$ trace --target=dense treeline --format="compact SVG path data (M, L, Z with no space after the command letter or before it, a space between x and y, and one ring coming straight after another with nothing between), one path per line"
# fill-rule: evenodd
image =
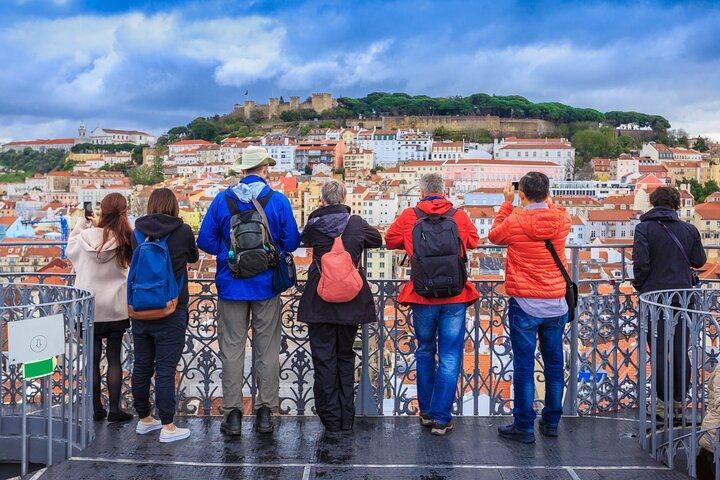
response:
M50 171L58 169L64 166L67 154L61 150L52 149L44 153L35 151L30 148L26 148L21 151L12 150L7 152L0 153L0 165L10 170L17 171L21 171L27 174L40 173L46 173Z
M641 126L648 126L658 130L664 130L670 127L669 121L660 116L634 112L625 112L615 111L604 113L588 108L576 108L556 102L533 103L521 96L498 96L479 93L465 97L460 96L435 98L423 95L413 96L402 93L390 93L376 92L359 99L343 97L338 100L338 108L341 119L348 111L355 115L380 115L385 114L400 115L494 115L505 118L529 118L542 119L560 123L585 122L604 122L615 126L627 123L636 123Z

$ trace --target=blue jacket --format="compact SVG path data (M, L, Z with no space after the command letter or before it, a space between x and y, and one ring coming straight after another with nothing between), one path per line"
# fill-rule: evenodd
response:
M245 202L238 201L237 187L228 189L218 194L211 204L203 220L197 240L198 247L209 254L216 255L217 262L216 285L219 298L226 300L267 300L279 294L272 288L272 269L247 279L233 279L227 261L228 250L223 238L229 243L231 215L224 197L228 196L238 203L238 208L242 211L253 208L250 198L244 198ZM280 250L287 252L295 251L300 243L300 235L289 200L277 191L271 198L265 208L266 213L273 240ZM243 187L246 192L256 192L256 198L262 198L269 194L271 190L266 181L259 176L248 176L239 182L251 188Z

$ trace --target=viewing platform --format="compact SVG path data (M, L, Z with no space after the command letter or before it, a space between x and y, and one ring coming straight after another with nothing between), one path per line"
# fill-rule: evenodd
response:
M559 438L545 438L539 435L534 446L500 440L496 428L512 420L506 417L457 417L453 432L444 437L432 436L413 416L357 417L353 433L325 433L318 417L302 416L277 417L276 432L264 436L253 431L254 417L244 417L242 437L226 438L220 432L220 417L190 417L178 420L178 425L189 427L192 433L189 440L173 444L160 444L154 435L139 436L134 432L134 422L123 424L98 423L95 441L87 449L71 459L44 471L38 478L45 480L94 480L100 478L129 478L138 479L171 478L295 480L318 479L546 479L588 480L681 479L688 478L651 459L640 447L637 437L637 422L629 419L568 417L562 420Z
M641 301L628 282L630 245L568 247L571 274L581 287L576 321L567 327L564 342L566 392L559 438L546 438L537 433L535 445L514 444L498 437L496 428L511 421L513 368L506 313L508 301L502 280L474 280L481 299L468 309L463 366L458 384L454 429L447 437L435 437L420 426L416 415L415 342L410 310L396 302L403 280L370 279L380 322L362 327L356 342L356 425L353 433L326 433L314 413L312 364L306 326L296 321L297 305L305 283L283 295L280 382L280 413L274 435L255 434L253 416L244 417L242 437L226 438L219 432L222 397L216 326L217 299L212 280L192 279L186 346L176 374L178 406L176 424L191 428L191 439L173 444L160 444L154 435L138 436L133 424L94 423L86 392L71 396L84 400L73 407L53 410L53 421L67 421L68 411L80 434L68 435L68 429L53 428L53 457L49 462L41 423L31 427L28 457L38 478L164 478L172 475L203 478L349 478L506 479L511 478L586 479L685 478L697 450L688 439L692 429L683 427L666 442L661 421L653 424L645 414L653 362L644 347L655 327L659 313L643 317ZM0 442L19 433L15 420L25 394L27 405L36 408L45 405L46 386L32 380L24 389L20 372L13 367L2 373ZM65 285L72 285L74 277L65 273L0 273L0 287L5 299L21 298L32 301L55 299ZM71 307L55 308L51 300L38 314L65 313L75 360L59 367L52 379L52 405L61 404L68 396L67 371L87 368L83 337L90 334L89 325ZM714 318L720 313L716 280L704 282L706 315L697 329L705 332L697 357L702 364L694 391L705 392L707 377L717 364L720 340ZM131 336L125 336L123 407L131 411L130 378L133 356ZM246 357L246 411L251 411L255 385L251 337ZM541 407L544 393L541 356L536 356L537 407ZM602 259L604 269L618 274L610 278L590 274L594 258ZM13 295L11 285L38 284L38 293ZM690 420L699 425L705 403L702 396Z

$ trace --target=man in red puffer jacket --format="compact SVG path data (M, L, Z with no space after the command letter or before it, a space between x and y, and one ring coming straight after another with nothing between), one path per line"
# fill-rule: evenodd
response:
M508 316L513 357L514 385L514 423L498 429L501 437L525 443L534 443L534 423L536 416L534 408L534 377L535 353L538 337L543 360L546 386L545 402L539 426L542 435L555 438L562 411L562 401L564 385L564 372L562 342L564 328L568 318L568 306L565 299L566 281L545 244L545 240L550 240L562 263L566 266L565 243L572 223L566 209L558 208L549 201L549 179L544 173L530 172L520 179L518 193L523 208L514 210L515 190L509 181L504 191L505 201L501 206L488 236L491 242L498 245L507 245L506 292L511 297L508 308Z
M401 304L411 306L413 324L418 344L416 352L417 372L417 390L421 425L431 428L431 433L442 436L452 429L451 411L457 389L458 376L462 365L467 306L473 304L480 296L468 280L458 295L442 298L432 298L417 294L411 280L403 287L398 299ZM445 214L454 207L444 196L444 180L438 174L426 174L420 180L421 199L416 206L424 214ZM387 249L404 249L411 258L413 254L413 230L419 218L414 208L407 208L386 231ZM453 216L462 250L477 248L479 239L477 230L463 210L456 210Z

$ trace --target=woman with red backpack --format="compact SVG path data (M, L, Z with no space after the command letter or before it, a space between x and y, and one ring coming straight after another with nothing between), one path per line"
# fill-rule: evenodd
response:
M337 181L331 181L323 185L321 192L321 207L311 213L302 235L302 243L313 248L313 260L308 273L308 279L301 297L298 312L298 320L307 324L314 368L314 393L316 410L327 431L352 430L354 419L354 391L355 353L353 347L359 325L378 321L373 297L365 277L365 271L360 265L364 250L368 248L376 248L382 246L382 237L378 230L370 225L360 216L350 214L350 208L344 204L346 193L344 185Z

